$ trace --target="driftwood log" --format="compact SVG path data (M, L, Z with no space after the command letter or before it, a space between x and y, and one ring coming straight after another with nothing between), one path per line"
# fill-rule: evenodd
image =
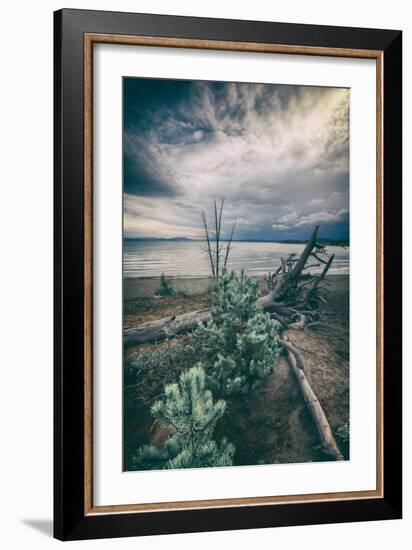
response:
M310 384L304 372L302 361L299 354L292 344L279 339L279 343L285 348L288 361L298 382L306 404L316 426L321 443L321 446L324 453L336 460L345 460L339 449L328 421L319 401Z
M271 290L266 297L273 301L280 301L291 293L291 291L295 289L301 274L305 267L306 263L314 249L316 248L319 226L316 226L310 238L300 256L296 261L293 254L288 259L286 262L282 257L282 271L276 274L276 276L271 280L273 281ZM284 266L289 265L289 270Z
M143 323L135 327L125 328L123 332L123 343L125 348L135 345L152 342L160 342L166 338L169 330L173 327L173 334L182 334L189 331L196 326L198 322L206 322L210 313L210 309L203 309L175 316L167 317L159 320Z
M210 313L210 309L197 310L176 316L171 316L158 320L146 322L134 327L128 327L123 330L123 343L126 348L132 346L152 342L160 342L166 338L169 330L173 327L173 334L184 334L197 326L198 322L207 322ZM294 313L291 309L275 302L266 296L259 298L258 302L266 312L273 312L274 317L283 323L285 329L288 325L282 319L281 315L293 315Z

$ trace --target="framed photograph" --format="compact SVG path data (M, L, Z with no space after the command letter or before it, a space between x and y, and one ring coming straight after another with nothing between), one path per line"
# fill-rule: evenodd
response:
M401 321L402 33L398 31L89 11L65 9L55 14L55 537L66 540L401 518L402 503L401 396Z

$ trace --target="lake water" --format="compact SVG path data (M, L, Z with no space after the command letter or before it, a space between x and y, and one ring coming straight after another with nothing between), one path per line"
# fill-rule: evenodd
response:
M187 278L206 277L210 275L210 269L204 243L191 241L142 241L124 240L124 278L143 277L158 277L163 271L166 276ZM304 249L304 244L293 244L262 242L234 242L230 252L228 266L229 270L239 271L243 268L250 276L261 276L275 270L280 264L281 255L286 258L291 253L299 254ZM329 272L339 274L349 274L349 248L333 246L327 246L328 254L334 253L335 257ZM322 267L313 267L310 272L319 272Z

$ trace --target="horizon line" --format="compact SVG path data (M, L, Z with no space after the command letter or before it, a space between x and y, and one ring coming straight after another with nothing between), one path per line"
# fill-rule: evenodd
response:
M127 236L123 236L123 240L157 241L182 241L201 242L205 242L208 240L204 238L176 237L149 237ZM278 243L295 241L296 242L307 242L308 239L300 238L272 239L261 239L246 238L242 239L232 239L231 242L259 242ZM349 238L320 237L318 240L323 241L343 242L350 243ZM227 238L221 238L220 241L223 242L228 242L231 240Z

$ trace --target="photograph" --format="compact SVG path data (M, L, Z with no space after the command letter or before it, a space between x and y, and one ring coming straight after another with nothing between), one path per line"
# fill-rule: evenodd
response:
M349 192L350 182L350 89L342 87L123 77L123 471L130 471L293 464L350 460L350 373L349 350L350 226Z

